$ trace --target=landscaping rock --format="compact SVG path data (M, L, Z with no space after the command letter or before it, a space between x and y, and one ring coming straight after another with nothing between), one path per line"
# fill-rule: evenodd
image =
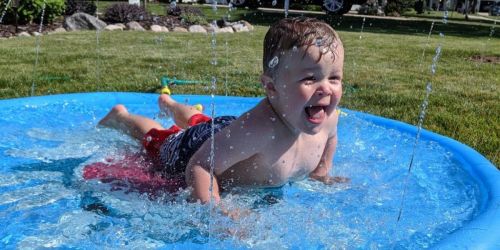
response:
M189 27L189 32L196 33L202 33L207 34L207 31L203 26L199 25L192 25L190 26Z
M121 27L124 29L126 29L126 25L122 23L115 23L114 25Z
M238 24L233 24L232 27L235 32L246 32L250 31L248 27L241 23L236 23Z
M244 20L242 20L238 22L240 23L247 27L249 31L253 31L254 29L253 25L252 25L248 22Z
M16 35L19 37L30 37L31 35L27 32L24 31L19 33Z
M218 33L218 31L219 27L215 24L215 25L212 23L206 26L204 26L205 30L209 33L213 32Z
M232 27L222 27L224 28L220 28L215 31L217 33L234 33L234 31Z
M114 31L118 30L122 31L124 28L123 26L114 24L110 24L112 25L108 25L103 29L110 31Z
M150 30L153 32L158 32L156 33L165 32L169 32L168 28L163 26L157 25L151 25Z
M186 28L180 27L174 27L173 30L173 32L178 32L185 33L189 32Z
M106 25L106 23L89 14L79 12L77 13L76 13L71 16L65 18L63 26L66 30L70 31L85 30L90 30L103 29Z
M132 21L126 24L127 28L127 29L135 31L145 31L145 30L139 23L135 21Z
M60 27L58 28L57 28L54 30L50 32L47 33L49 34L54 34L67 32L65 31L67 30L61 27Z

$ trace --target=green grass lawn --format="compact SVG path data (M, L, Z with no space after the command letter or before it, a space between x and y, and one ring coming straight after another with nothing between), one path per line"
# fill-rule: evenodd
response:
M431 23L427 21L406 21L367 19L361 34L362 17L336 17L320 15L338 30L345 44L346 53L343 107L367 112L415 124L424 95L426 82L431 80L433 87L424 127L429 130L452 137L476 149L492 161L496 166L500 166L499 147L500 115L499 75L500 64L470 60L472 56L500 56L500 40L497 33L489 37L491 26L483 23L467 24L459 23L435 24L431 39L426 39ZM95 91L122 91L155 92L159 90L159 79L164 75L185 79L204 81L201 85L175 87L174 92L180 94L208 94L211 76L217 77L217 93L244 96L262 96L263 92L258 82L262 61L262 41L268 24L282 17L255 11L242 11L234 18L243 18L256 25L256 30L249 33L216 35L216 52L217 66L212 65L211 35L170 33L162 35L146 32L100 32L98 45L95 31L48 35L41 37L39 64L34 74L35 52L35 38L17 38L0 41L0 98L29 97L32 84L35 83L35 95ZM438 45L442 48L435 75L431 77L430 66ZM225 10L212 15L225 15ZM437 35L444 32L444 37Z

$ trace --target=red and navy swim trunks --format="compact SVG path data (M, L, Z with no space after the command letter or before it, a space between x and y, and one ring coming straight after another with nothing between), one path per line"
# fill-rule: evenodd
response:
M204 114L198 114L191 117L188 122L189 127L184 130L175 125L165 130L152 129L145 135L142 143L148 155L156 161L156 169L167 175L176 175L184 172L191 157L202 145L205 141L211 137L212 119ZM233 121L238 118L234 116L221 116L213 119L214 129L214 133L219 132Z

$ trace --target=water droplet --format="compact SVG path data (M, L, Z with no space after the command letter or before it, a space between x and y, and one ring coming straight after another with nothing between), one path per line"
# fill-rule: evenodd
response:
M229 147L230 150L233 150L234 148L231 144Z
M269 68L273 68L277 66L279 62L279 60L277 56L275 56L275 58L274 56L270 62L269 60L268 66Z
M249 132L248 132L244 135L249 136L252 134Z
M176 8L177 3L175 2L177 1L171 1L170 4L171 9L172 8Z
M276 120L276 118L274 117L270 117L270 120L273 122L277 121Z
M274 135L270 137L272 138L270 139L273 139L274 141L275 137Z
M277 2L277 0L273 0L272 2L272 6L276 6Z
M322 37L318 37L320 38L316 38L315 42L314 42L317 47L319 47L323 46L324 42Z
M292 50L293 52L297 52L298 50L297 46L293 46Z

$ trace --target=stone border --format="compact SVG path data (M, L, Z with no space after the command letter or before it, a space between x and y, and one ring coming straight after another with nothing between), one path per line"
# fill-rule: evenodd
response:
M133 21L125 24L121 23L107 24L101 20L85 13L76 13L71 16L66 17L63 24L63 27L59 27L44 34L54 34L72 31L89 30L120 31L128 30L135 31L148 31L140 23ZM196 33L207 34L212 32L217 33L232 33L249 32L254 30L254 27L247 21L242 20L235 22L228 22L224 21L216 23L216 22L206 25L191 25L186 28L177 26L172 29L169 29L165 26L155 24L151 25L149 31L157 33L166 33L170 32L187 33ZM18 37L26 37L43 35L37 32L28 32L24 31L7 38Z

